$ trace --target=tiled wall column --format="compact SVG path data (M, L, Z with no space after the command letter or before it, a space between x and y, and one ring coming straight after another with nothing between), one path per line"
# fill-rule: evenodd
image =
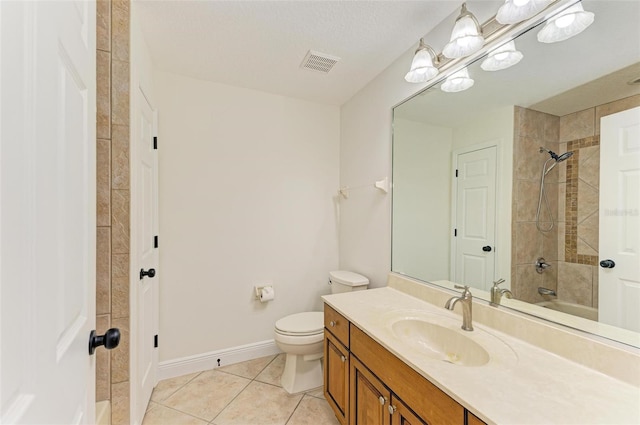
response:
M536 226L536 215L539 197L542 166L550 157L548 153L539 151L541 146L558 153L559 117L516 106L514 113L514 160L513 183L512 254L511 288L516 298L529 302L538 302L543 300L536 291L540 286L556 290L558 250L558 229L564 227L563 218L558 213L558 192L562 178L556 166L545 178L545 189L555 224L550 232L540 232ZM553 266L542 274L536 272L535 263L540 256ZM551 222L543 200L540 216L544 228L551 227Z
M120 346L112 351L98 350L96 354L96 401L111 400L112 425L130 423L129 400L129 209L130 198L129 169L129 74L130 5L129 0L98 0L97 5L97 232L97 291L96 308L98 333L102 333L110 327L118 327L121 332Z

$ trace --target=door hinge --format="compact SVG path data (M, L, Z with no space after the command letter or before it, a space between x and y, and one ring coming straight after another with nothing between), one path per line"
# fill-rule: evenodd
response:
M454 229L454 237L457 237L457 229Z
M158 248L159 246L159 238L156 234L156 236L154 236L154 248Z
M157 138L157 136L154 136L153 139L153 149L156 150L158 149Z
M455 176L457 179L458 175L458 169L456 169L455 172Z
M154 335L154 348L158 348L158 335L156 335L158 334Z

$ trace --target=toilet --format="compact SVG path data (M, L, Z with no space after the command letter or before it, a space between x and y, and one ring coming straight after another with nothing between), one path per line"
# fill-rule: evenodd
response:
M286 355L285 365L281 379L282 387L291 394L295 394L323 386L322 364L324 336L324 312L304 312L290 315L278 320L275 325L275 341L277 345ZM366 289L369 283L367 278L359 274L347 271L333 271L328 274L332 294Z

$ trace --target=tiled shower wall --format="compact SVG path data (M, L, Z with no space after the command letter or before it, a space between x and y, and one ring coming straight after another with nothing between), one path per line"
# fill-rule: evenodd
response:
M97 5L97 206L97 280L96 297L97 331L102 334L110 327L120 328L121 338L119 347L109 351L102 349L96 350L96 401L110 400L112 424L129 424L129 417L129 210L130 195L129 176L129 73L130 5L129 0L98 0Z
M536 292L539 286L555 290L560 300L594 307L598 307L598 244L599 150L600 118L615 113L640 105L640 94L564 116L558 117L519 107L515 107L515 123L513 215L512 288L516 297L528 302L538 302L544 299ZM541 145L559 154L572 150L575 155L554 168L544 180L556 224L553 230L547 233L539 232L534 225L540 187L540 176L543 163L550 156L538 152ZM534 263L541 255L553 266L542 274L536 273Z
M511 287L515 297L528 302L539 302L537 288L541 286L555 290L558 257L558 234L564 227L564 223L560 220L558 200L561 183L565 178L558 173L564 167L555 167L545 178L545 186L548 200L556 223L550 232L543 233L536 229L536 214L539 196L541 171L544 163L550 156L546 153L540 153L541 146L556 152L559 148L560 119L555 116L516 106L514 110L514 146L512 248ZM552 267L542 274L537 273L534 266L538 257L543 257ZM551 225L544 203L541 212L542 224L545 228Z

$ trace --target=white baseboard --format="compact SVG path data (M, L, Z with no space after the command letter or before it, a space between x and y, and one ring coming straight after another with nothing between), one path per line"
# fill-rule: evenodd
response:
M199 372L258 358L281 353L273 339L259 342L205 353L171 360L160 362L158 368L158 379L162 380L193 373Z

